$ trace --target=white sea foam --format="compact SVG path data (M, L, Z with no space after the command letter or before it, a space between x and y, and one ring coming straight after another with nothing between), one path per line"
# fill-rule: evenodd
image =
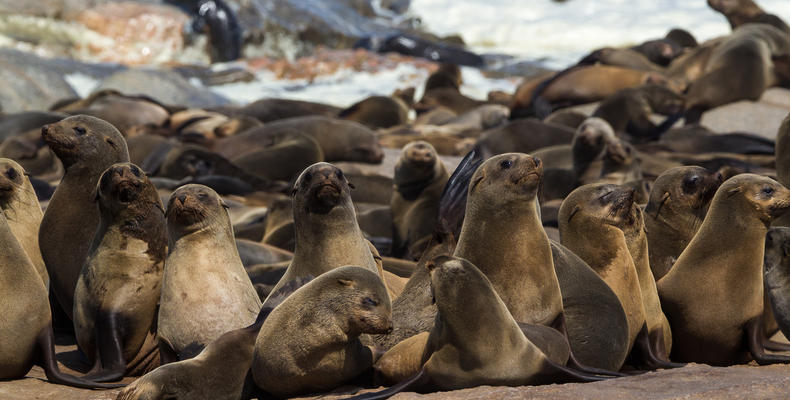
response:
M270 71L258 72L256 81L247 83L235 83L211 87L212 90L237 102L243 104L265 97L275 97L300 100L318 101L342 107L346 107L371 95L389 95L396 90L412 86L418 89L417 98L422 95L419 91L428 75L427 71L416 67L411 64L400 64L394 69L377 72L359 72L349 69L341 70L333 74L315 78L312 82L303 79L297 80L278 80ZM494 89L512 91L516 81L501 79L486 79L479 70L464 67L463 72L465 83L461 90L467 95L483 99L489 91Z
M709 9L705 0L571 0L561 3L544 0L412 0L410 12L421 18L427 30L445 35L458 33L476 51L505 53L535 59L546 58L549 65L560 68L566 66L593 49L601 47L633 44L665 35L670 29L677 27L689 30L701 41L729 33L730 28L723 16ZM790 0L759 0L761 7L790 21Z

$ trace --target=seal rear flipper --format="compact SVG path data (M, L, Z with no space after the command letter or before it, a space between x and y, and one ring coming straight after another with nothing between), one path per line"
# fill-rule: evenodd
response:
M407 390L408 389L420 388L426 386L428 382L428 378L423 367L421 370L411 377L389 388L376 392L366 393L348 398L345 400L380 400L387 399L396 394Z
M548 359L545 360L548 365L545 372L541 373L537 378L542 383L548 384L582 382L596 382L616 378L612 376L603 376L592 374L588 374L556 363Z
M54 338L54 334L50 323L41 332L38 337L36 343L39 354L39 364L43 369L48 380L53 383L80 388L91 389L107 389L120 388L126 386L121 384L105 384L88 381L62 372L59 368L55 357Z
M754 360L760 365L764 365L790 363L790 356L771 354L766 354L763 340L764 336L762 320L762 316L758 316L748 321L745 326L745 332L748 350Z
M682 363L675 363L668 360L665 355L657 355L654 351L654 346L651 342L651 340L645 323L636 338L631 354L632 362L640 364L651 370L660 369L680 368L686 365Z
M95 361L95 365L102 365L99 369L91 372L82 378L92 381L99 382L115 381L123 378L126 367L126 361L123 356L123 341L121 337L121 328L124 324L119 320L121 317L118 313L100 311L95 324L95 334L97 347L94 355Z

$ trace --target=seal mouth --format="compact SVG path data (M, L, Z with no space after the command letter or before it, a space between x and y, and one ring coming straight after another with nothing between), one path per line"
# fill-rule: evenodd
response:
M343 198L342 188L335 182L330 181L316 185L311 191L310 201L308 203L307 211L312 213L323 214L327 213L340 203Z
M528 185L531 186L540 181L542 175L537 171L531 171L515 179L513 182L516 186Z

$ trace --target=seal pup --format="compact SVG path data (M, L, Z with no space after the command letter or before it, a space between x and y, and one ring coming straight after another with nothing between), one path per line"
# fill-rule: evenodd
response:
M149 400L169 398L183 398L195 400L231 400L246 399L252 390L248 373L250 368L257 336L262 326L275 307L297 289L313 278L293 281L282 288L264 303L254 323L247 327L227 332L210 343L196 357L163 365L139 378L121 391L115 400Z
M2 302L3 322L0 326L0 380L22 379L34 365L42 366L47 378L52 383L84 388L113 388L119 386L95 383L63 373L59 368L55 357L54 336L47 290L30 259L14 236L5 216L0 213L0 288L3 294Z
M59 122L42 127L42 138L61 161L65 169L65 174L50 200L41 222L39 233L40 250L51 280L51 288L58 302L70 319L72 318L74 290L100 219L98 208L90 206L95 198L94 190L101 174L114 163L130 161L125 140L117 129L105 121L91 116L79 115L63 119Z
M654 181L645 210L644 219L648 242L649 254L649 264L655 280L661 279L672 267L682 252L697 232L706 214L709 203L722 181L721 174L696 166L671 167Z
M438 216L439 200L450 175L433 146L423 141L416 141L405 146L395 166L394 179L394 188L390 206L392 213L392 222L394 227L392 248L394 257L405 257L416 260L421 255L432 235L436 220Z
M514 386L548 384L569 381L598 381L606 378L583 374L560 365L550 359L526 337L485 274L468 261L460 258L441 256L427 264L434 301L438 309L437 320L430 332L422 356L422 367L414 376L388 389L350 398L357 400L386 398L406 389L422 391L454 390L484 385L499 386Z
M10 229L33 263L45 286L49 288L49 277L41 253L39 245L39 228L43 215L36 193L26 172L21 166L11 159L0 158L0 207L8 222Z
M610 184L588 184L575 189L562 203L559 213L559 230L562 244L582 258L606 282L619 298L627 316L629 333L629 346L633 362L644 364L650 369L676 367L681 365L671 363L663 356L654 352L655 346L651 343L646 319L645 303L640 284L640 278L629 248L624 229L636 223L638 216L634 202L634 189Z
M392 331L391 306L387 289L378 274L366 268L351 266L343 266L322 274L292 294L275 309L263 325L256 340L251 369L252 376L259 389L279 397L287 397L332 389L353 378L372 366L374 359L374 351L359 340L360 333L379 334Z
M383 271L371 251L371 245L363 236L358 224L353 204L351 200L351 186L340 169L329 163L317 163L305 169L296 181L292 190L293 204L293 224L295 235L295 243L294 256L284 275L272 291L276 291L286 283L294 279L311 275L316 277L335 268L346 265L355 265L369 269L383 278Z
M742 174L726 180L718 189L712 200L707 214L699 230L668 273L658 283L658 290L663 308L670 322L674 342L671 357L676 360L699 362L720 366L745 363L753 359L761 364L790 362L790 357L765 353L762 318L764 305L763 267L766 236L771 220L790 209L790 190L770 178L752 174Z
M139 375L160 365L156 337L156 313L160 295L162 272L167 250L167 239L163 205L155 188L138 166L130 163L114 164L104 172L96 188L96 199L101 216L101 222L95 236L85 264L77 282L73 315L76 338L80 349L91 360L93 367L85 378L97 381L109 381L119 379L126 375Z
M261 302L243 266L238 253L225 203L212 189L201 185L189 184L173 192L169 200L166 213L168 240L168 252L165 262L157 327L162 363L193 357L206 345L227 331L250 325L255 319L261 307Z

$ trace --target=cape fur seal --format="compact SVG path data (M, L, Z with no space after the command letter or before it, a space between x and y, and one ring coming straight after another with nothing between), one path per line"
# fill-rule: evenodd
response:
M536 385L572 381L593 381L605 379L594 375L583 374L560 365L550 359L526 337L485 275L467 260L444 256L427 263L434 302L438 308L437 321L431 330L425 347L421 355L422 367L418 373L397 385L379 392L360 395L350 398L357 400L387 398L406 389L422 391L453 390L485 385L500 386Z
M760 363L790 362L790 357L765 354L762 318L764 305L763 268L766 235L771 220L790 208L790 190L770 178L752 174L741 174L723 182L714 196L707 214L699 230L668 273L658 283L658 290L664 310L672 327L673 341L672 358L681 361L702 362L713 365L729 365L747 362L752 359Z
M43 217L43 213L32 184L24 169L12 159L0 159L0 207L8 222L10 229L33 263L39 275L48 289L49 285L49 277L41 253L39 242L39 227Z
M139 375L159 365L156 336L156 313L160 295L162 272L167 250L167 239L163 205L156 190L138 166L128 163L113 165L104 172L96 188L96 199L101 216L100 224L77 282L73 315L75 332L79 348L87 355L93 366L86 378L97 381L118 380L125 375Z
M157 327L162 363L193 357L209 343L224 333L251 324L255 319L261 307L261 302L240 260L225 204L213 189L200 185L185 185L171 194L166 213L168 238L168 254L165 262Z
M682 252L697 232L706 214L710 201L721 183L721 174L696 166L685 166L668 169L654 181L648 202L645 208L644 218L650 257L649 264L656 281L662 278L672 267Z
M39 242L41 253L51 279L50 286L59 304L70 318L73 310L73 296L78 278L100 220L98 208L90 206L95 198L94 190L101 174L110 166L116 163L129 161L126 143L120 132L109 123L94 117L79 115L66 118L59 122L42 127L42 138L62 162L65 168L65 174L48 204L39 228Z
M85 388L112 388L118 386L91 382L61 372L55 359L54 336L47 290L31 261L12 233L5 216L0 213L0 281L0 288L3 294L0 304L3 314L3 322L0 326L0 380L19 379L24 377L34 365L39 365L43 368L48 380L53 383Z
M322 274L292 294L274 310L263 325L257 338L251 368L252 376L259 389L279 397L287 397L332 389L353 378L372 366L375 357L372 349L362 344L359 339L360 334L386 333L392 330L391 305L386 288L378 275L366 268L351 266L343 266Z
M390 204L394 228L393 237L393 255L397 257L404 257L416 259L421 255L432 235L436 220L438 216L439 200L445 185L449 178L449 174L434 148L429 143L422 141L416 141L405 146L395 166L393 195Z
M293 225L295 233L295 243L294 256L285 274L273 289L274 292L291 280L310 275L317 277L335 268L346 265L355 265L367 268L383 277L383 272L379 263L375 260L369 243L363 236L358 224L353 204L350 197L351 187L340 169L329 163L317 163L305 169L296 181L293 188Z

